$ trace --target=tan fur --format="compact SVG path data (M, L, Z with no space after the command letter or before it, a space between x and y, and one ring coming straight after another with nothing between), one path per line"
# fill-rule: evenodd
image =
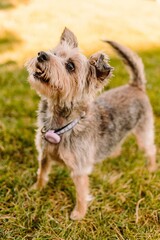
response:
M82 219L86 215L89 192L89 187L88 176L92 171L94 164L113 154L120 154L121 145L130 132L135 134L141 148L143 148L148 158L148 164L150 172L156 170L156 148L154 144L154 126L152 109L148 98L145 92L143 66L143 64L139 65L135 62L141 60L129 50L116 43L116 47L126 59L127 63L133 71L131 84L110 90L96 97L96 93L100 91L106 85L113 69L108 65L108 58L106 54L98 52L94 54L88 59L82 54L78 48L78 43L74 34L70 30L65 29L62 34L59 45L53 50L46 52L39 52L38 56L28 61L27 66L29 74L29 81L31 85L41 97L38 115L38 127L36 137L36 145L39 155L38 159L39 163L38 177L34 188L40 188L44 187L48 180L48 176L53 162L57 162L65 164L71 172L71 176L76 188L76 204L74 209L71 214L71 219L76 220ZM63 127L73 120L80 117L83 114L77 125L67 132L60 135L61 140L57 145L49 142L44 138L45 134L43 129L50 130L54 130ZM135 77L138 76L138 81Z

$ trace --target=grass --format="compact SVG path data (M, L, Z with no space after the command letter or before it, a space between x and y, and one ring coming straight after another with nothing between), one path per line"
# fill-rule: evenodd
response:
M0 182L1 186L0 197L0 209L1 213L0 218L0 239L6 240L13 239L20 240L24 239L43 240L56 240L65 239L69 240L114 239L120 239L130 240L145 239L156 240L160 239L160 233L159 229L160 221L160 195L159 191L160 187L160 170L153 174L148 173L145 167L145 157L142 152L138 151L136 143L133 137L129 138L124 145L122 154L119 158L109 159L96 166L94 171L90 178L91 189L94 196L94 200L90 206L86 218L80 222L74 222L69 219L69 214L75 202L75 190L72 182L66 169L59 166L55 166L52 171L49 183L46 188L40 192L33 192L29 191L30 186L35 182L37 168L36 151L34 145L36 111L39 98L30 88L26 80L27 74L23 67L19 67L16 62L10 61L0 66L1 95L0 96L0 151ZM160 93L158 85L159 79L159 75L160 49L154 51L141 53L145 65L148 78L148 82L147 89L154 109L156 124L156 142L158 150L157 160L159 160L160 132L160 106L158 105ZM112 58L111 63L116 69L115 75L110 84L109 88L126 83L127 79L127 75L123 65L119 60ZM136 223L136 205L140 199L143 199L139 205L139 216L138 223Z
M0 39L0 52L2 53L6 51L10 51L16 48L21 42L21 41L13 32L7 31L5 32L4 32Z
M94 197L85 219L79 222L74 222L69 219L69 215L75 203L75 191L74 186L67 170L60 166L55 166L52 170L49 182L45 190L34 192L29 190L36 179L36 172L38 167L36 150L34 144L34 140L36 124L36 111L39 99L35 92L31 90L27 81L27 73L22 65L25 60L41 49L45 49L57 43L59 34L66 25L77 34L82 48L88 55L96 51L107 47L98 39L108 37L131 46L138 51L144 62L148 81L147 86L147 91L151 101L155 117L155 130L157 150L157 161L160 162L160 88L159 82L160 70L159 21L159 5L154 1L108 1L102 0L84 1L86 0L77 1L79 11L75 14L77 7L74 0L69 0L67 4L62 1L57 2L48 0L39 2L35 0L31 1L25 0L3 0L0 4L0 26L2 30L0 40L0 153L0 239L7 240L139 240L160 240L160 170L153 174L148 173L144 163L146 159L143 152L139 151L134 138L130 136L123 146L122 156L107 160L96 166L94 171L90 178L91 191ZM125 84L129 78L121 61L113 56L110 63L115 67L115 75L106 89ZM136 214L138 208L138 219ZM142 10L137 12L137 8Z
M1 0L0 5L0 10L7 10L13 8L17 6L17 4L27 3L29 0Z

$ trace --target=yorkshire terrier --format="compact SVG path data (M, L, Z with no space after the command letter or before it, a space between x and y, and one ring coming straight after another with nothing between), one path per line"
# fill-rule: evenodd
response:
M42 51L37 55L26 63L29 74L28 80L31 85L41 97L38 114L38 128L36 136L36 145L39 155L38 159L39 163L38 176L37 181L34 186L36 188L43 188L47 182L52 163L55 161L64 163L69 169L76 188L76 204L70 216L72 220L80 220L85 216L87 209L87 205L89 198L89 185L88 176L92 171L94 165L109 156L120 154L121 145L128 134L133 133L136 137L138 144L145 152L148 158L148 169L153 172L156 168L156 148L154 142L154 123L152 109L150 102L146 94L145 87L146 83L143 64L139 56L138 56L129 49L113 41L107 41L118 53L122 58L128 67L131 76L129 84L105 92L97 96L97 93L104 88L112 74L113 69L109 64L107 55L100 52L94 54L88 58L81 53L78 47L77 38L69 29L65 28L60 38L60 42L55 49L46 52Z

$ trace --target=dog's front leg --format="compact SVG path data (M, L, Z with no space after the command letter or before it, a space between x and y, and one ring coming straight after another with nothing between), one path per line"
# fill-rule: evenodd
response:
M45 186L48 181L48 176L50 172L52 163L51 159L49 158L47 154L43 153L39 156L39 166L37 174L37 180L35 184L33 185L32 189L41 189Z
M71 214L70 218L73 220L81 220L85 215L87 211L87 201L89 194L89 180L87 175L83 175L81 176L73 176L72 178L76 188L76 204Z

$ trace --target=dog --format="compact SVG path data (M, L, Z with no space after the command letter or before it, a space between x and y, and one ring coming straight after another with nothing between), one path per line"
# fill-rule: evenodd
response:
M65 28L61 36L59 44L52 50L46 52L42 51L35 57L29 60L26 65L29 75L28 80L31 86L40 95L41 99L38 112L38 128L35 141L39 155L38 159L39 163L38 176L34 188L39 189L46 185L50 171L52 163L56 161L65 164L70 171L76 190L76 204L70 216L71 220L80 220L86 215L89 196L89 184L88 175L91 174L94 165L109 156L120 154L121 145L129 133L133 133L136 137L139 145L145 152L148 158L148 168L151 172L156 170L156 147L154 143L154 123L152 109L149 99L146 94L145 87L145 77L143 64L139 56L134 53L129 49L113 41L104 41L111 45L122 58L130 71L131 78L129 84L107 91L99 95L98 94L108 82L114 69L108 64L108 56L104 53L98 52L87 58L79 50L76 36L69 29Z

